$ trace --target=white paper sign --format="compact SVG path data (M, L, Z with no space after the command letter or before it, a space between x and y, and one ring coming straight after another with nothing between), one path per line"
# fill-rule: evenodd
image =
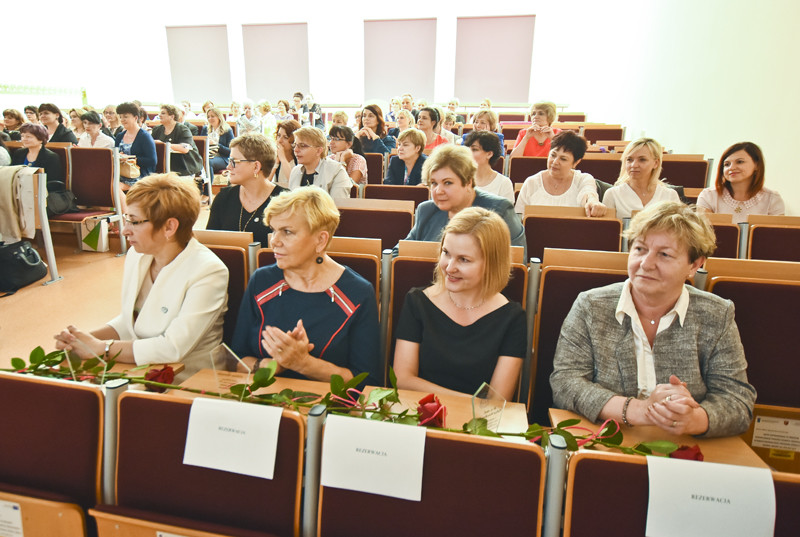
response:
M0 501L0 536L7 537L23 537L22 518L20 504L7 501Z
M744 535L751 537L771 537L774 531L775 519L775 500L774 487L770 470L765 468L758 468L648 456L649 494L646 533L646 537L702 537Z
M800 420L795 420L776 417L758 416L755 421L752 446L757 447L783 450L790 451L800 451Z
M365 492L415 501L421 501L423 467L426 431L424 427L387 423L357 418L332 415L327 418L324 432L321 462L321 484L325 486Z
M283 409L277 407L207 398L195 398L190 413L183 463L191 465L215 469L267 479L273 479L280 421Z

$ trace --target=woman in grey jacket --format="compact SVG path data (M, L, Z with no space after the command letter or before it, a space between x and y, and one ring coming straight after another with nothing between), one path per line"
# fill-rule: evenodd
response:
M644 210L633 219L626 235L631 245L626 282L584 292L578 297L562 327L550 380L556 406L577 412L592 420L616 419L628 425L655 425L670 433L715 436L737 435L747 430L751 420L756 393L746 378L746 363L731 302L684 284L715 250L715 236L710 224L693 209L678 202L662 202Z

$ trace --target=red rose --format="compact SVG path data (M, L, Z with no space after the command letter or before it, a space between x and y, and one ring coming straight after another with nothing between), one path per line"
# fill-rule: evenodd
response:
M150 369L145 376L145 380L166 384L172 384L174 380L174 369L170 366L166 366L161 369ZM146 385L147 391L150 391L162 393L166 391L166 388L156 386Z
M670 453L669 457L671 458L689 460L703 461L704 457L698 445L695 445L691 447L683 445L676 450Z
M418 404L417 410L419 417L419 425L426 426L430 426L444 428L445 426L446 409L434 394L429 394L421 399Z

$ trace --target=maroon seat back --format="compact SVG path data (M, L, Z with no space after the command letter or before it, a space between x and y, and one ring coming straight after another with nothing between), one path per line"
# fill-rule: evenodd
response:
M617 159L608 160L606 159L595 159L585 158L578 164L578 169L582 172L590 174L595 178L613 185L619 177L621 168L621 161Z
M504 140L515 141L520 131L527 127L522 127L518 125L505 126L505 125L501 127L501 131L504 137Z
M523 183L529 177L543 170L547 169L547 157L511 157L509 167L509 176L513 183Z
M248 281L247 274L247 252L241 247L209 245L207 247L218 256L228 269L229 275L227 294L227 310L224 317L223 334L223 341L230 345L232 340L241 304Z
M505 164L505 158L504 156L500 156L491 166L493 170L501 174L504 174L505 170L504 168Z
M686 188L705 188L708 171L708 161L704 160L664 160L662 163L662 170L660 178L666 180L669 184L682 186Z
M800 376L800 363L797 359L797 350L800 346L800 331L798 327L798 305L800 301L800 282L746 281L720 278L712 280L711 291L719 296L733 301L735 308L735 317L748 365L748 381L757 389L757 403L762 404L800 408L800 392L797 388L797 380Z
M797 507L800 503L800 480L796 474L777 473L773 473L776 501L776 519L774 537L793 537L797 535L797 530L800 526L800 511Z
M621 241L622 221L614 219L580 218L562 218L549 216L537 215L525 217L524 224L526 236L528 257L542 258L545 247L569 249L613 251L620 251Z
M67 188L71 189L70 185L71 179L69 171L70 160L69 153L70 149L67 143L48 143L45 147L58 155L62 168L62 175Z
M713 224L716 237L716 249L712 257L738 258L739 249L739 238L740 234L738 225L732 224Z
M430 199L430 192L428 188L424 186L414 185L395 185L367 184L364 190L364 197L367 199L408 200L413 201L415 209L421 203Z
M625 280L628 275L623 271L593 271L585 269L572 269L560 267L547 267L543 273L540 288L540 298L534 334L534 354L529 385L532 391L528 399L528 407L529 423L549 424L548 409L554 405L549 379L553 369L553 360L562 324L577 297L581 292Z
M498 118L499 122L525 122L527 113L522 112L507 112L498 114Z
M328 254L334 261L351 269L373 285L374 289L378 290L380 286L380 260L373 255L353 253L329 253ZM267 266L275 263L275 258L272 249L261 249L257 252L257 267Z
M79 205L90 207L103 207L110 208L114 206L113 197L114 162L113 150L105 148L95 148L73 147L71 151L72 172L71 189L76 198Z
M199 154L203 162L203 168L208 174L209 166L209 154L207 146L208 146L208 136L193 136L193 139L196 146Z
M403 211L377 210L349 208L340 208L340 222L334 236L377 238L382 240L382 249L391 249L402 239L406 238L411 229L413 216L411 213Z
M323 537L352 537L357 523L357 534L387 537L404 537L412 535L501 535L510 537L535 535L539 526L543 494L544 457L539 446L531 444L524 445L439 431L428 431L425 446L422 485L422 501L418 502L341 489L322 487L320 503L319 534Z
M155 170L156 173L167 173L167 163L168 161L166 157L166 143L159 141L155 141L155 145L156 153L157 160Z
M57 494L87 510L100 500L100 464L102 449L103 396L99 388L75 383L67 383L15 374L0 374L0 490L19 487L34 496L47 498L50 494Z
M586 114L582 113L559 113L557 121L560 122L586 122Z
M583 136L592 144L599 140L618 141L622 141L624 136L624 129L621 127L617 128L599 127L594 127L588 126L584 128Z
M197 528L205 523L292 536L299 520L303 448L305 428L302 418L286 410L280 422L274 477L270 480L184 464L183 459L191 404L191 400L129 392L120 397L117 469L117 502L120 507L185 519L186 527ZM241 456L254 457L258 454L237 454ZM153 457L149 462L142 459L148 456Z
M382 184L384 176L384 171L383 167L384 163L384 155L380 153L366 153L364 154L367 165L367 180L369 184Z
M758 225L750 227L750 248L748 258L757 259L800 262L800 227L774 227L762 225Z

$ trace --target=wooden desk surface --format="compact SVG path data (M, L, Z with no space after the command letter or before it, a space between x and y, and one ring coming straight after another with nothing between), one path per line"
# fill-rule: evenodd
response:
M245 382L246 373L223 371L217 371L216 376L213 369L203 369L180 384L190 388L221 392L227 392L230 386ZM439 399L447 409L446 426L452 428L459 428L473 418L471 397L466 395L440 395ZM287 378L278 376L275 383L259 392L275 393L287 388L297 391L305 391L318 394L322 396L329 392L329 383L316 381ZM499 428L499 432L524 432L528 427L526 410L524 404L508 402L505 407ZM416 410L417 404L427 393L407 390L399 390L401 404L406 408ZM197 394L174 390L167 393L180 397L195 398ZM375 387L367 386L364 392L368 394Z
M146 368L143 368L136 371L130 371L139 366L134 363L117 363L108 371L115 373L123 373L130 372L130 373L144 376L146 372L152 369L160 369L168 365L172 367L176 375L182 372L185 368L185 364L181 362L176 363L160 364L148 364Z
M765 468L769 467L739 436L707 439L694 437L690 435L671 435L655 426L642 426L630 427L620 424L623 435L623 446L632 446L642 441L665 440L681 445L698 445L703 453L705 461L710 462ZM553 424L569 419L582 419L579 425L596 432L600 426L573 412L565 410L551 408L548 413ZM601 446L597 446L597 450L606 450ZM577 430L574 434L581 434Z

